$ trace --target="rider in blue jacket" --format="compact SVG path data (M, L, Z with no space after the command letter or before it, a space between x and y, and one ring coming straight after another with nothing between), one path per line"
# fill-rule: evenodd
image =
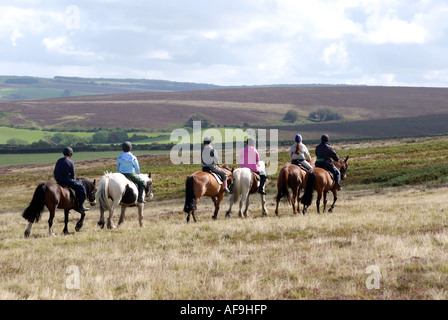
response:
M132 148L132 144L127 141L122 144L122 148L123 152L117 157L117 165L118 171L126 176L130 180L135 183L138 187L138 195L137 202L142 203L147 203L143 198L143 192L146 186L145 182L139 177L140 170L140 166L138 160L135 155L131 153Z

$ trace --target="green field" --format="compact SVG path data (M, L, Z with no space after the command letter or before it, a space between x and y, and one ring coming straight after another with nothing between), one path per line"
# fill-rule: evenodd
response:
M15 165L34 164L39 164L52 163L61 157L62 157L62 153L32 153L28 154L0 154L0 167ZM120 154L121 150L115 151L86 152L75 152L72 158L75 161L93 160L107 158L116 158ZM150 150L148 151L135 151L133 152L136 156L162 154L166 153L168 151Z
M37 141L41 140L45 140L58 132L54 132L38 130L22 129L7 127L0 127L0 144L6 144L9 139L14 138L24 140L30 144ZM94 134L91 132L60 132L63 133L68 133L73 134L82 138L89 138Z

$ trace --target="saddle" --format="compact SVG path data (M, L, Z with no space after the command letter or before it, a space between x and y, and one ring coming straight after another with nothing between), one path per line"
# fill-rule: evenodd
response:
M73 203L75 203L77 199L76 193L74 189L70 188L68 185L56 183L62 188L68 190L73 199Z
M213 172L208 168L205 167L201 170L204 172L206 172L212 175L217 181L220 186L223 182L220 175L217 174Z
M296 160L292 160L291 163L292 164L297 165L298 167L306 172L308 172L308 169L303 166L300 161Z

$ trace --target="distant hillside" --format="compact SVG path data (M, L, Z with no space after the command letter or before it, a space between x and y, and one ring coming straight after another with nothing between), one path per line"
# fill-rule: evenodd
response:
M252 86L222 86L211 84L159 80L137 79L95 78L67 77L57 76L51 79L46 78L15 76L0 76L0 100L20 100L50 98L92 95L101 94L113 94L160 91L162 92L206 90L217 89L268 87L275 87L280 85ZM321 84L285 84L280 87L297 87L322 86Z
M216 89L221 87L215 85L209 84L178 82L159 80L131 79L93 78L67 77L57 76L51 79L47 78L11 76L0 76L0 100L16 100L35 99L59 97L79 96L101 94L114 94L138 92L159 91L177 91L200 90Z
M295 132L301 132L305 139L314 139L326 131L334 138L401 137L444 134L448 133L447 121L448 117L448 89L440 88L387 87L349 86L311 86L309 87L272 87L166 92L127 93L108 95L99 95L16 101L0 101L0 126L10 126L28 128L95 130L97 128L127 128L156 131L170 131L178 127L182 127L192 114L201 113L210 118L212 123L217 126L233 126L259 128L279 128L280 139L292 139ZM341 115L344 120L318 123L308 121L308 114L320 108L327 108ZM299 119L294 123L286 123L281 120L288 110L296 110Z

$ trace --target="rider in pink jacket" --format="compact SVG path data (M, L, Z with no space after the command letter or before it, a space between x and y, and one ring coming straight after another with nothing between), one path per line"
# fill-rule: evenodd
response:
M267 178L265 174L261 174L258 164L260 160L258 151L255 147L255 141L253 138L249 137L247 141L248 145L240 151L239 158L240 161L238 165L242 168L248 168L259 175L260 175L260 185L258 191L261 194L266 194L264 190L264 185Z

